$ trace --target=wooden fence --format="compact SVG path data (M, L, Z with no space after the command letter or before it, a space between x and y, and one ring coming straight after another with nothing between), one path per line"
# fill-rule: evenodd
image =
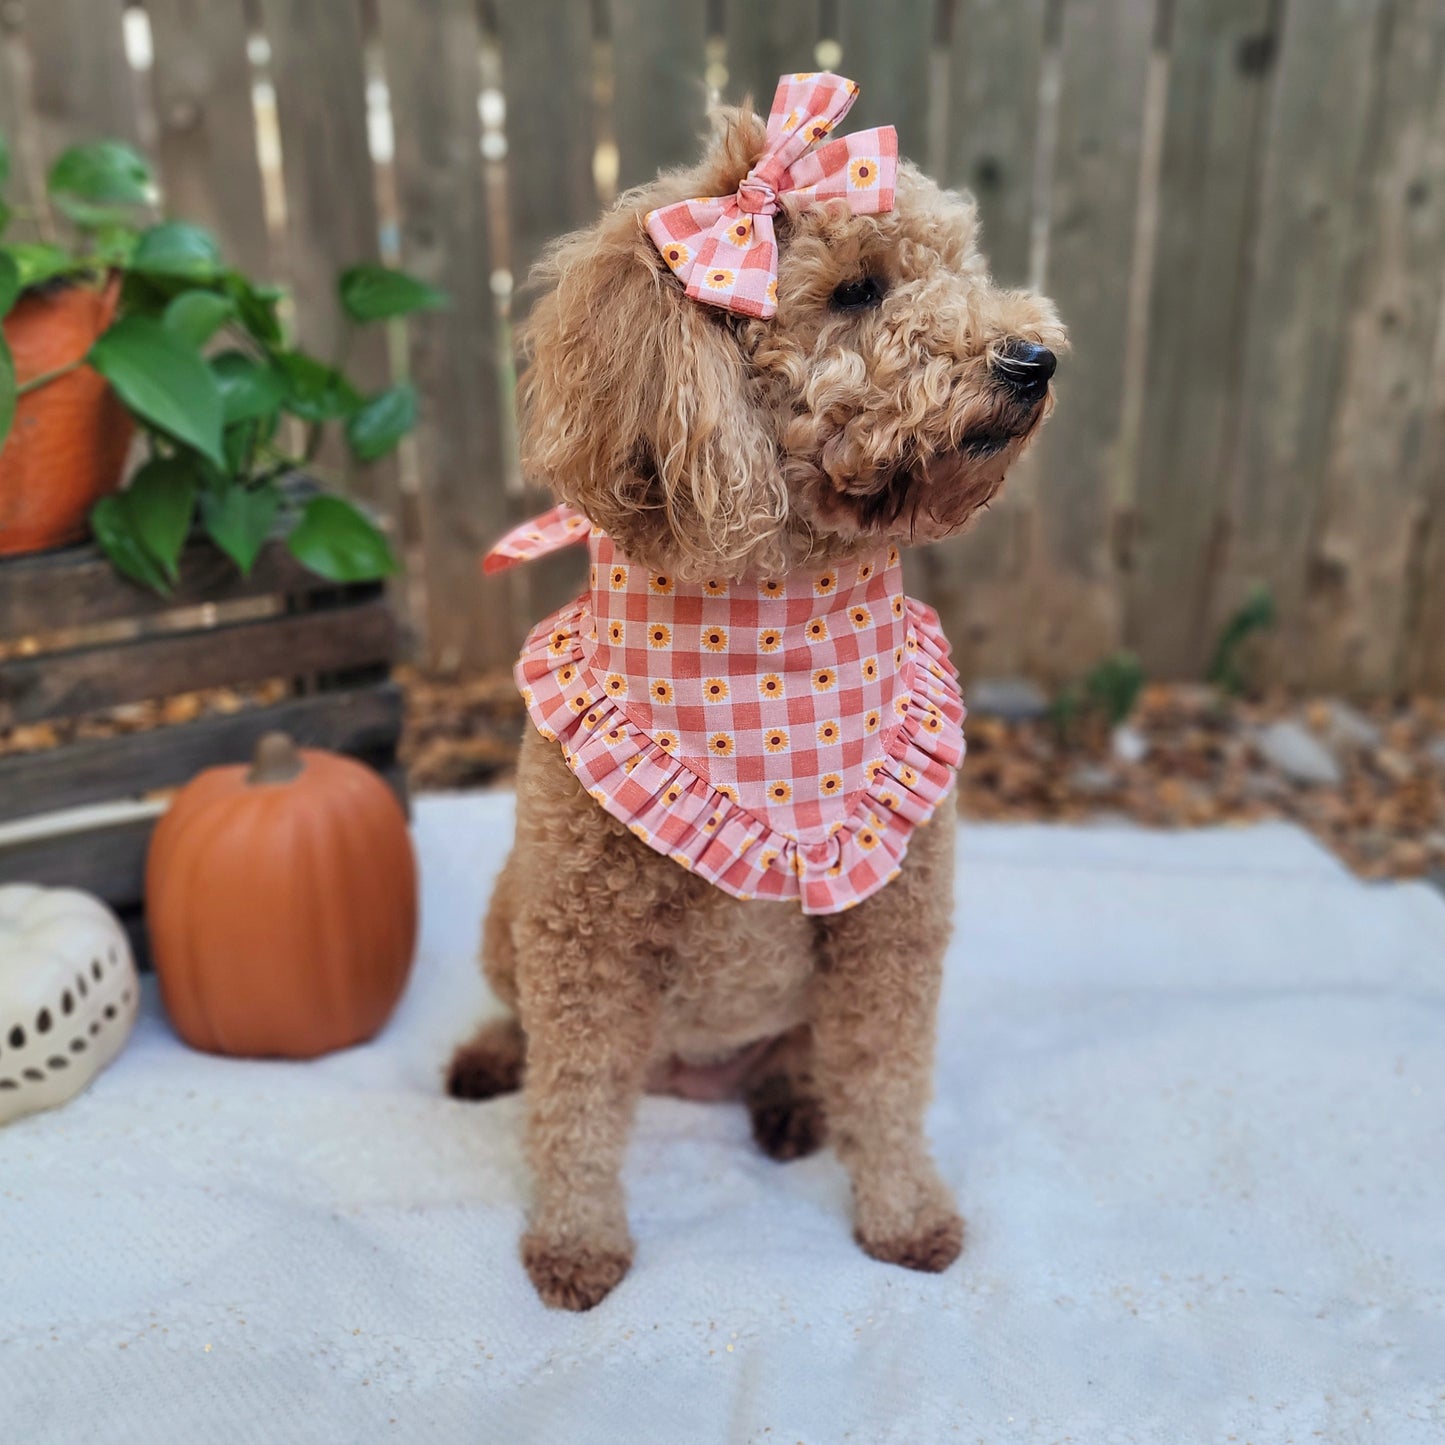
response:
M338 325L330 281L337 267L366 257L398 260L452 294L450 312L418 319L360 361L375 383L406 370L423 389L427 421L401 464L370 468L351 484L393 517L411 562L406 604L425 655L441 666L499 664L559 584L554 574L481 580L475 558L487 540L538 500L516 474L510 431L510 292L548 237L587 221L622 187L694 155L709 96L767 98L780 71L829 65L862 82L851 124L895 123L905 153L979 196L996 274L1047 288L1073 329L1055 419L978 532L918 558L919 582L943 611L965 672L1025 671L1057 680L1126 645L1158 676L1198 674L1220 626L1258 582L1270 585L1282 618L1268 653L1280 681L1368 693L1445 685L1445 11L1436 0L583 0L6 0L0 12L0 125L19 144L19 184L33 205L46 162L65 144L104 133L131 138L156 158L168 211L213 225L234 260L292 284L303 338L324 351Z

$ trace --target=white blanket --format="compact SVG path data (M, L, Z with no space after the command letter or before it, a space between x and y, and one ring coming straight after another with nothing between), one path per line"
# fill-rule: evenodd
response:
M516 1099L467 1106L441 1095L438 1069L489 1004L473 962L478 916L512 831L510 799L497 795L422 799L416 811L426 920L414 977L399 1013L375 1044L309 1065L228 1061L189 1052L168 1032L153 991L131 1046L84 1097L0 1132L0 1439L22 1445L85 1442L581 1442L585 1445L1060 1441L1440 1442L1445 1419L1445 902L1423 885L1363 886L1296 831L1277 827L1174 836L1118 830L965 827L958 928L948 964L931 1135L971 1227L964 1257L942 1277L916 1275L868 1260L851 1241L846 1181L831 1154L780 1167L755 1151L741 1107L645 1100L627 1170L637 1263L615 1294L587 1316L549 1312L537 1302L517 1258L526 1192Z

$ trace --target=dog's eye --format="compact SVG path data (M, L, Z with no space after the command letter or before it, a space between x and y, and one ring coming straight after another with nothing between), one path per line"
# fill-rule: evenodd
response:
M832 294L831 304L835 309L852 310L874 307L881 303L884 295L884 285L874 277L867 276L842 282Z

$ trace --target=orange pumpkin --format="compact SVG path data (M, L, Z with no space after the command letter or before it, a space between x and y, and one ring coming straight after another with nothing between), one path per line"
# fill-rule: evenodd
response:
M392 792L374 772L354 760L319 750L297 750L284 734L269 734L258 744L254 765L210 768L181 790L154 832L147 863L146 906L152 954L168 1015L180 1036L193 1047L222 1054L306 1058L365 1041L381 1028L401 995L412 961L417 925L416 867L404 813Z
M19 397L11 432L0 450L0 557L64 545L88 535L88 514L95 501L118 486L133 430L132 420L103 377L84 366ZM3 321L3 331L14 357L17 382L21 384L76 361L110 325L119 302L119 278L114 278L102 292L78 284L23 295Z

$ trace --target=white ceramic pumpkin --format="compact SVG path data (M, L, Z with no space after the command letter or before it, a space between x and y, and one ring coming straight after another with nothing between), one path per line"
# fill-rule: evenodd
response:
M138 977L128 939L115 915L100 901L79 890L16 884L0 886L0 1125L25 1114L63 1103L79 1093L117 1055L131 1031L139 1006Z

